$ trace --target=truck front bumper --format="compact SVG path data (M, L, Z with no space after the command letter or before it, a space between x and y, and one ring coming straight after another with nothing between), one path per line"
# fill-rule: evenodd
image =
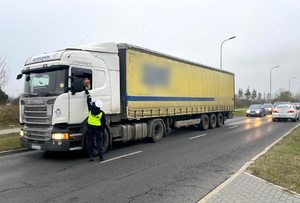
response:
M57 140L41 142L42 141L30 141L26 138L22 137L20 139L20 143L21 147L33 149L51 151L65 151L80 150L82 149L81 144L82 143L78 141L76 142L72 142L69 140L61 140L57 141Z

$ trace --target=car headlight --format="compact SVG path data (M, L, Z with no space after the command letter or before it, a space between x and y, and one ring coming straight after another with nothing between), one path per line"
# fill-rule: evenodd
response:
M22 130L20 130L20 137L23 137L24 135L24 131Z
M54 140L58 140L69 139L69 134L67 133L53 133L52 136L53 141Z
M254 111L258 114L259 112L260 114L260 110L259 110Z
M245 111L248 113L250 113L250 110Z

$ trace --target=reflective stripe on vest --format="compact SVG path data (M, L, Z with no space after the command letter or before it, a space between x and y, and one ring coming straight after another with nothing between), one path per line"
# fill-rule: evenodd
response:
M102 111L101 113L97 115L93 115L91 112L90 110L88 120L88 124L95 126L101 126Z

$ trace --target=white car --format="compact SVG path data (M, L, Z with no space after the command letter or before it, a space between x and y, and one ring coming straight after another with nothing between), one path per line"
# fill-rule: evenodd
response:
M296 107L295 105L291 104L281 104L277 106L276 107L273 111L272 117L273 121L276 121L278 119L292 119L295 123L298 119L299 121L299 111Z

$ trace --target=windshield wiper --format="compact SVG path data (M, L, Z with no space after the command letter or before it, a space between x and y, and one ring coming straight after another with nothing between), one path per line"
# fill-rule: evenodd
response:
M47 96L52 96L56 94L52 94L47 92L38 92L38 95Z
M29 93L23 93L23 96L26 97L32 97L37 96L37 94Z

